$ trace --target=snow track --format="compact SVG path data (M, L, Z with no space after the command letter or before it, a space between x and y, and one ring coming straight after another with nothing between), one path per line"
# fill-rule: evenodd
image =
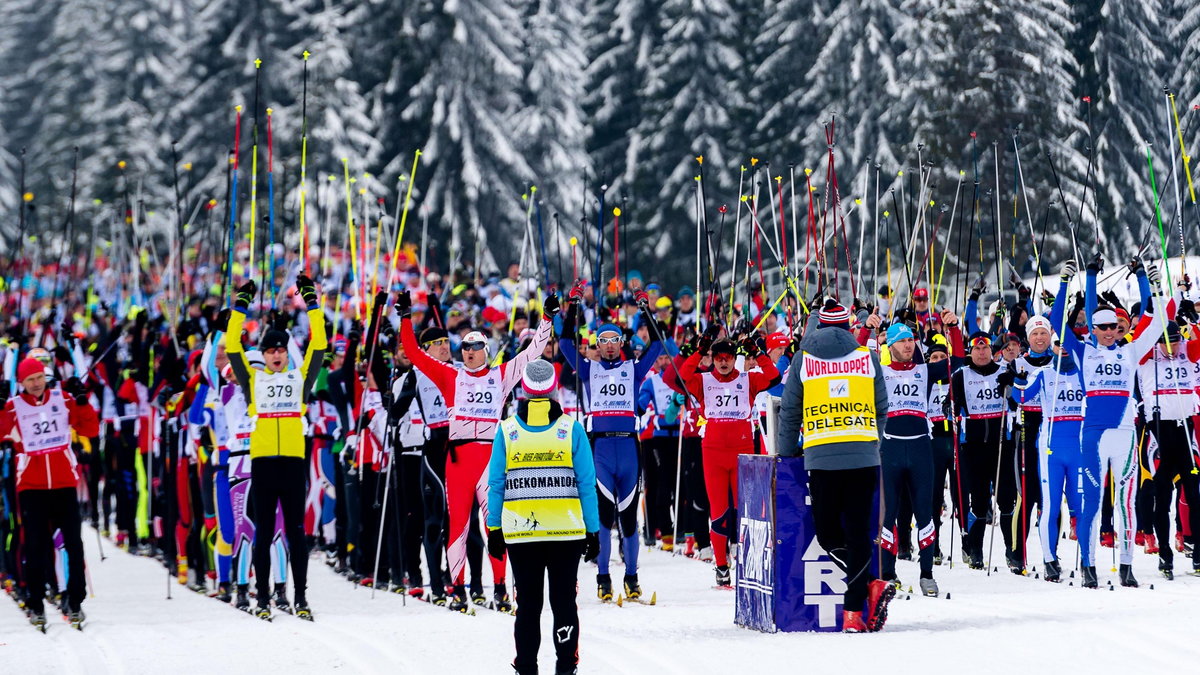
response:
M888 672L927 675L932 662L968 664L973 673L1011 672L1014 665L1036 663L1040 672L1110 672L1177 668L1200 660L1200 579L1182 574L1170 583L1156 574L1154 557L1136 553L1135 569L1143 588L1107 590L1116 575L1103 567L1098 591L1081 590L1068 562L1062 585L1000 571L989 576L961 565L934 567L944 597L899 596L892 604L887 629L876 635L761 634L733 626L733 594L711 589L713 568L655 551L642 554L639 575L646 592L658 591L658 606L604 607L594 597L595 565L580 568L581 673L794 672L798 665L846 673L877 672L879 663L888 663ZM361 673L506 673L512 658L512 618L484 609L472 618L390 593L354 587L313 557L308 596L317 618L313 624L277 612L274 623L267 623L172 583L172 600L166 601L166 573L157 562L123 553L105 543L108 559L101 564L93 532L83 536L97 595L84 604L89 619L82 633L72 630L56 611L50 611L46 636L32 629L14 603L0 604L0 662L3 672L115 674L228 672ZM554 658L548 605L543 614L542 670L552 672ZM900 561L897 569L906 589L918 581L917 563ZM619 561L613 561L614 578L624 573ZM1176 555L1177 570L1184 572L1186 560Z

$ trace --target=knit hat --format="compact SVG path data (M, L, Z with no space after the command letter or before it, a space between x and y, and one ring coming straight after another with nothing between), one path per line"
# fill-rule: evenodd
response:
M990 347L991 345L991 337L988 333L981 331L977 331L972 333L968 341L968 349L972 349L980 343L984 344Z
M468 344L479 343L486 344L488 339L479 331L471 331L462 339L462 344Z
M766 338L767 349L770 350L783 347L787 347L789 343L789 339L781 332L770 333Z
M1127 322L1130 322L1130 316L1128 312L1121 308L1116 308L1113 310L1118 319L1123 319Z
M614 324L610 323L605 323L599 327L596 333L597 336L607 333L615 333L619 336L623 334L620 328Z
M1049 319L1040 315L1032 316L1026 323L1025 328L1026 335L1030 335L1032 331L1039 328L1044 329L1053 335L1054 331Z
M549 362L543 359L534 359L525 366L522 376L522 386L526 393L534 397L543 397L549 395L555 388L557 381L557 376L554 366Z
M289 336L286 332L276 329L269 329L264 335L260 342L259 349L264 352L271 349L282 348L286 348L289 340Z
M435 326L430 326L421 332L419 341L423 345L425 345L435 341L448 338L448 332L443 328Z
M825 327L839 327L848 329L851 318L850 312L843 306L835 301L830 300L818 311L818 317L820 326Z
M889 345L905 339L915 339L914 334L907 324L901 323L894 323L887 329L887 342Z
M912 296L914 300L927 300L929 297L929 293L927 289L923 288L918 288L913 291Z
M1159 335L1157 342L1161 344L1167 342L1176 343L1183 339L1178 324L1174 321L1168 321L1165 325L1163 335Z
M17 371L17 381L23 383L26 378L36 375L45 373L45 366L35 358L27 357L19 363Z
M731 355L736 355L737 351L737 345L733 342L727 339L722 339L717 341L711 346L710 351L714 356L718 354Z

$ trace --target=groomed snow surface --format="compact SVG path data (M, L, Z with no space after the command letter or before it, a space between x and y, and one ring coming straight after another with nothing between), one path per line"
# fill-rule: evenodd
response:
M581 673L847 673L1014 672L1193 672L1200 659L1200 579L1186 575L1191 563L1176 554L1177 580L1168 582L1156 572L1156 557L1137 551L1134 566L1142 588L1120 588L1109 549L1100 549L1100 591L1044 581L1006 572L999 535L990 577L961 565L934 567L943 595L936 599L900 594L893 603L887 627L880 634L762 634L733 625L733 592L713 589L712 566L658 551L642 551L640 577L645 594L658 591L658 606L602 606L594 598L594 564L580 569ZM477 616L465 616L397 595L355 588L313 556L308 596L317 620L312 624L278 613L270 624L171 582L172 600L166 600L167 574L157 562L124 553L105 540L106 561L100 562L95 532L85 527L84 538L95 597L83 604L89 621L80 634L50 611L47 635L36 632L13 602L0 604L0 672L25 674L112 673L509 673L513 655L512 618L479 607ZM906 589L919 578L917 563L900 561L897 569ZM1074 568L1075 542L1061 541L1065 577ZM540 660L542 673L553 673L553 646L544 638ZM612 576L619 585L622 566L614 559ZM544 635L549 634L549 606L543 612ZM1040 551L1034 531L1030 540L1031 556Z

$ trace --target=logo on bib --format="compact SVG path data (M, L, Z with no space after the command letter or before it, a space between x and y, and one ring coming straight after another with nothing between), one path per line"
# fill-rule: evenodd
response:
M828 394L830 398L846 398L849 394L849 381L842 379L836 379L828 381Z
M563 428L559 428L556 432L557 439L562 440L566 439L567 435L567 429Z

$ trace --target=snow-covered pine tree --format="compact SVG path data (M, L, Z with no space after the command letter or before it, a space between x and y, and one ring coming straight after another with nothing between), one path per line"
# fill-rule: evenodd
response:
M731 147L731 107L744 94L735 76L742 66L741 57L730 45L727 28L736 19L727 0L669 0L662 5L659 26L663 36L650 55L651 70L643 93L644 109L637 132L645 141L645 149L639 153L636 183L625 193L638 217L638 236L630 232L630 265L650 260L660 263L661 274L681 280L691 279L693 257L679 253L695 249L695 176L701 172L696 158L702 156L709 219L714 227L719 203L735 205L737 173L742 154Z
M1089 61L1081 72L1095 72L1099 89L1090 94L1093 102L1092 133L1096 136L1092 186L1089 192L1088 209L1105 216L1100 218L1085 216L1085 224L1092 227L1098 222L1105 233L1107 242L1106 253L1111 261L1141 244L1147 227L1154 227L1154 196L1150 188L1145 146L1151 142L1154 155L1157 187L1161 194L1164 223L1176 212L1170 163L1178 147L1173 128L1168 130L1163 83L1156 75L1165 72L1165 0L1147 0L1133 3L1105 0L1099 9L1100 27L1087 51ZM1071 195L1067 200L1078 210L1078 195ZM1186 98L1179 97L1176 104L1186 109ZM1178 239L1174 236L1175 245L1170 250L1178 250ZM1180 161L1176 171L1183 172Z
M428 119L429 133L421 142L423 167L417 182L423 185L424 206L443 220L443 224L471 230L470 242L482 237L485 267L494 269L519 255L525 216L520 196L534 178L533 170L512 139L510 121L520 106L519 94L523 72L517 60L520 53L520 17L511 0L484 3L454 1L443 4L440 11L449 31L427 43L437 50L427 70L410 92L410 102L401 113L407 120Z
M592 160L592 170L587 191L594 193L603 182L618 191L632 184L644 141L638 126L645 114L643 97L652 49L659 38L658 3L644 0L598 0L587 5L583 27L586 62L583 111L587 124L587 150Z
M529 160L535 173L546 241L548 264L553 265L555 252L568 246L566 239L579 231L572 216L578 212L582 195L584 174L589 168L584 143L584 127L580 102L583 96L584 52L579 36L582 18L578 0L527 0L524 10L524 85L521 90L522 106L512 120L513 133L518 148ZM549 221L554 212L559 212L566 227L561 234L563 241L555 242ZM542 258L538 255L536 265L541 268Z
M1013 130L1020 129L1021 161L1032 214L1026 212L1024 197L1018 194L1019 222L1001 214L1005 258L1012 257L1013 235L1017 235L1015 264L1019 269L1032 253L1028 222L1040 229L1045 205L1059 193L1044 151L1050 150L1064 192L1077 207L1088 162L1074 140L1087 132L1078 115L1073 73L1077 67L1064 39L1071 27L1065 0L1036 0L1018 5L992 0L943 3L915 0L904 5L909 19L904 62L913 64L901 72L901 78L912 76L896 101L896 119L905 119L916 132L904 147L923 142L925 157L934 163L934 179L942 201L949 201L961 171L966 171L965 191L970 186L974 167L970 132L978 134L981 209L987 209L986 190L995 189L996 167L992 159L993 141L1000 152L1000 197L1011 206L1014 192ZM1051 213L1051 230L1045 241L1050 260L1060 259L1072 246L1065 227L1066 217L1060 210ZM993 244L990 214L984 212L982 222L986 241ZM908 54L920 42L919 52Z

